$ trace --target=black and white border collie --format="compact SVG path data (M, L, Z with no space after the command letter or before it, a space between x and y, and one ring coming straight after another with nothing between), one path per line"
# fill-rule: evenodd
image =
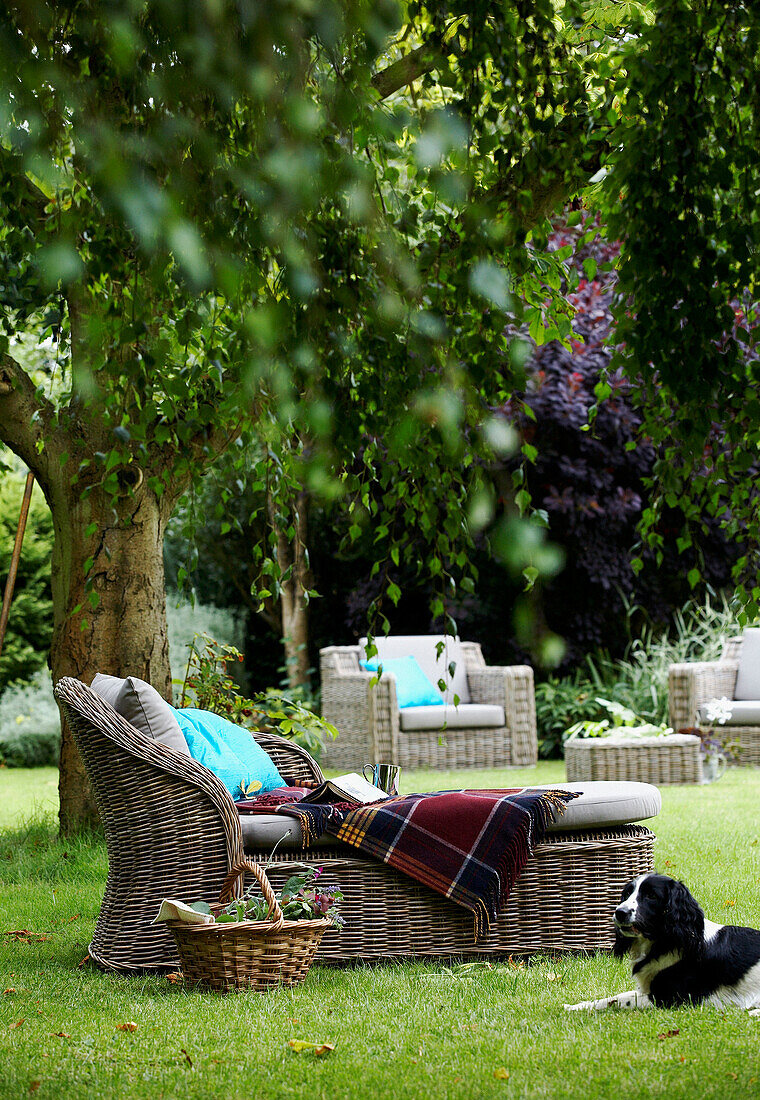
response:
M634 879L623 890L620 903L614 914L615 932L614 954L618 957L630 956L636 989L610 997L563 1006L569 1011L623 1008L673 1007L700 1003L749 1009L751 1015L760 1015L760 931L743 927L721 925L706 919L700 906L682 883L663 875L649 872Z

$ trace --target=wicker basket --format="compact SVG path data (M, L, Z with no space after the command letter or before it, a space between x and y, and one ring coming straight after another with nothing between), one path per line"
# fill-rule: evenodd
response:
M221 991L233 989L250 989L263 991L279 985L293 986L302 981L307 973L323 934L332 923L326 919L286 921L262 865L243 859L231 868L224 882L218 903L210 907L216 916L231 899L235 885L242 874L248 870L258 881L268 906L268 920L202 925L193 925L179 921L169 921L167 925L176 942L185 979Z

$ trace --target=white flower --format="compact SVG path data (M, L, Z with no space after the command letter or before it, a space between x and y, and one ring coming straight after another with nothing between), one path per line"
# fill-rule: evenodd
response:
M730 719L732 712L731 702L725 696L719 699L713 697L705 706L705 715L708 722L723 725Z

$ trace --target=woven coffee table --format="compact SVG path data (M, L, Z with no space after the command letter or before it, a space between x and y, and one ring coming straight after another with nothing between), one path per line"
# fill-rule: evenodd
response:
M703 780L700 746L700 738L694 735L672 734L673 735L635 738L579 738L565 743L565 760L567 781L612 780L640 781L658 785L700 784Z

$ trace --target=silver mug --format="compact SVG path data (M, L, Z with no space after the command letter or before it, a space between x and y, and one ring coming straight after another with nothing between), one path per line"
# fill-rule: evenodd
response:
M365 764L362 770L364 776L367 781L386 792L390 796L396 796L399 792L400 767L395 765L379 763L377 764ZM370 774L366 774L369 768Z

